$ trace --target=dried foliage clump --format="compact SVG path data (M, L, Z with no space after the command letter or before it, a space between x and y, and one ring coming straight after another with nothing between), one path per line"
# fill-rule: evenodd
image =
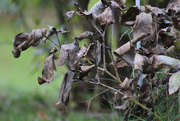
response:
M74 41L69 44L61 44L57 34L68 32L64 30L59 30L54 27L49 26L50 31L46 32L46 29L36 29L30 33L20 33L15 36L13 40L13 50L12 52L15 58L19 57L22 51L26 50L31 46L37 46L41 43L45 43L48 39L58 47L58 49L54 48L53 47L48 57L46 58L42 72L42 78L38 77L39 84L48 83L54 79L54 71L56 71L56 67L54 61L57 57L55 55L56 52L60 51L57 63L58 67L64 65L68 59L69 70L65 75L60 88L58 104L62 103L64 107L68 105L70 91L72 87L72 83L76 81L90 83L96 85L102 86L116 92L118 94L122 95L122 99L126 102L116 109L126 110L124 116L125 120L133 102L142 108L135 108L133 112L137 113L139 109L143 109L152 114L159 120L162 118L154 111L153 105L156 105L157 99L163 95L160 91L162 86L168 86L169 92L169 96L179 90L180 84L179 78L180 76L180 62L179 58L180 46L180 4L179 0L173 0L168 4L166 8L162 9L148 5L144 6L135 6L128 8L124 8L125 0L117 0L108 2L104 0L100 0L88 11L82 10L77 3L74 3L76 10L67 12L68 21L70 21L76 14L85 19L94 27L95 32L85 31L85 32L74 37ZM133 35L133 39L118 48L112 52L113 31L111 28L111 34L110 45L106 45L107 38L105 38L106 32L109 27L113 28L115 22L118 22L128 26L132 26ZM134 71L134 76L130 76L131 78L126 77L124 81L119 78L120 74L116 69L127 67L131 66ZM110 87L112 86L103 84L100 78L103 74L107 74L119 83L118 87ZM79 42L84 40L82 39L89 39L90 43L87 45L79 47ZM89 78L88 75L92 70L96 69L96 74L95 79ZM54 34L57 36L58 44L49 38ZM106 65L112 65L113 65L114 71L109 72ZM139 41L141 41L141 48L137 49L134 45ZM117 10L119 21L115 21L115 12ZM105 60L110 57L112 62L109 64ZM105 53L108 51L110 52L110 56ZM114 54L118 58L114 60ZM99 40L96 39L97 36L100 36ZM165 75L164 77L160 76L161 74Z

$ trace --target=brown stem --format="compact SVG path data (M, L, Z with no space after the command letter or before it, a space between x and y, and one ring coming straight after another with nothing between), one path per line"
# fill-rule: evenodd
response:
M106 55L105 50L105 35L107 26L106 25L104 31L102 35L103 45L103 68L106 69L106 57L105 53Z
M61 47L48 37L47 36L43 36L48 39L55 45L60 49Z
M123 82L112 74L106 69L98 67L98 69L104 72L110 76L114 79L118 81L120 83L121 83Z
M170 75L170 76L174 74L173 73L169 73L161 72L155 72L153 73L159 74Z
M160 121L161 119L157 114L151 111L151 109L150 109L139 102L132 96L131 98L130 96L130 101L131 101L138 105L142 108L148 111L149 112L150 112ZM118 90L114 88L109 86L102 83L97 83L97 82L82 80L85 82L93 84L99 85L114 91L122 95L124 94Z
M111 38L110 43L110 47L109 51L110 49L110 54L112 61L114 69L116 74L117 80L121 80L120 79L116 66L116 63L115 63L112 51L112 44L113 34L114 24L112 24L111 27Z

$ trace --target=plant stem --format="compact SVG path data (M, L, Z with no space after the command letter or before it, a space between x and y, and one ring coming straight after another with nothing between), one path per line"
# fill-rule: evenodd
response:
M58 42L59 46L61 49L61 44L59 39L57 31L56 30L56 34L55 32Z
M112 44L113 34L114 24L112 24L111 27L111 38L110 43L110 47L109 51L110 49L110 54L114 68L116 74L117 80L121 80L120 79L116 66L116 63L115 63L112 51Z
M120 83L121 83L123 82L112 74L106 69L98 67L98 69L104 72L110 76L114 79L118 81Z
M142 108L148 111L149 112L150 112L160 121L161 119L157 114L151 111L151 109L150 109L139 102L133 97L133 96L129 98L130 100L131 101L138 105ZM118 90L114 88L109 86L102 83L98 83L93 81L89 81L83 80L82 81L93 84L99 85L114 91L122 95L124 94Z
M58 45L52 40L48 37L47 36L43 36L45 37L49 40L60 49L60 46Z
M160 121L161 119L158 115L150 110L150 109L139 102L132 96L130 99L131 101L138 105L142 108L148 111L149 112L151 112L157 119L158 120Z

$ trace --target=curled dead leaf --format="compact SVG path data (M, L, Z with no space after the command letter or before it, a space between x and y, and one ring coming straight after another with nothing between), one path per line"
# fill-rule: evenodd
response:
M61 84L60 90L59 93L59 99L57 103L55 104L57 105L61 103L62 103L64 107L69 103L69 97L70 93L69 93L72 87L72 83L74 82L74 78L75 72L71 71L68 71L65 75Z
M67 22L68 21L72 18L74 18L75 14L75 11L68 11L66 14L66 15L68 18Z
M20 55L22 50L23 51L27 49L31 46L36 47L34 46L38 46L40 42L45 35L47 30L45 29L47 28L42 28L44 29L36 29L32 30L32 32L30 34L26 33L20 33L15 36L13 40L13 50L12 52L15 58L18 58Z
M89 31L87 31L74 37L76 39L80 40L84 39L89 38L91 39L93 36L95 34Z
M69 66L71 70L75 70L76 68L75 61L77 54L79 50L79 47L77 43L75 42L70 44L65 44L61 46L61 50L59 56L58 63L57 61L58 66L60 66L64 65L67 59L69 60Z
M103 13L102 13L98 16L98 20L101 25L109 25L115 23L115 21L113 13L110 7L109 7L105 9Z
M56 48L52 48L49 56L46 58L42 72L42 78L40 77L38 77L38 82L40 85L46 82L48 82L48 83L54 79L54 71L56 71L56 67L54 61L55 57L54 53L58 50Z
M150 46L153 41L155 41L156 34L155 33L156 28L155 28L151 14L142 13L139 15L137 15L135 23L133 27L133 38L135 38L139 36L140 34L145 33L150 33L150 36L146 37L141 40L141 43L142 47L148 48L152 47Z
M180 76L180 71L179 71L175 73L169 78L169 94L172 94L177 91L180 87L180 80L179 82Z

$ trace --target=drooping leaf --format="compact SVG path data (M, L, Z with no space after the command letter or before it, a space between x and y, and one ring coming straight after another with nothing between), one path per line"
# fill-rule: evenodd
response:
M157 16L164 15L165 13L164 14L164 9L161 9L157 7L153 7L150 5L146 5L146 8L151 11L151 12Z
M67 59L69 59L69 68L70 66L71 70L75 70L76 67L75 62L76 57L79 50L79 47L77 43L76 42L69 44L65 44L61 46L61 50L59 56L58 63L57 61L58 66L60 66L64 65Z
M80 40L84 39L89 38L91 39L93 36L95 34L89 31L85 31L85 32L74 37L76 39Z
M121 19L120 20L121 23L123 24L128 21L135 21L136 17L136 16L140 14L140 12L145 11L145 8L143 7L133 6L135 7L130 7L126 13L122 15Z
M88 76L89 72L95 67L94 63L93 65L87 66L80 66L79 80L81 80L85 77Z
M180 87L180 71L179 71L175 73L169 78L169 94L172 94L177 91Z
M120 8L121 7L125 4L126 0L115 0L115 2L119 4Z
M83 56L85 53L87 49L88 48L84 46L82 47L81 47L77 54L76 61L75 59L75 64L76 64L85 56Z
M59 93L59 99L57 103L55 104L57 105L61 103L64 105L62 106L66 106L69 102L69 99L70 91L72 87L72 83L74 82L74 78L75 72L71 71L68 71L65 75L61 84L60 90Z
M47 29L46 31L46 28L42 28L44 29L36 29L32 30L32 32L30 34L26 33L20 33L15 36L13 40L13 50L12 52L15 58L18 58L20 55L22 50L23 51L27 49L31 46L36 47L34 46L38 46L40 42L46 33Z
M55 47L51 49L50 55L46 58L42 72L42 78L40 77L38 77L38 82L40 85L46 82L48 82L48 83L54 79L54 71L56 71L56 67L54 61L55 57L56 58L54 54L57 50Z
M86 10L84 11L81 9L77 3L74 3L74 5L76 8L79 16L84 17L86 19L92 19L93 17L91 12L87 12Z
M161 68L176 69L180 69L180 60L167 56L163 55L154 55L150 58L150 62L153 68L157 69Z
M135 38L139 36L140 34L145 33L150 33L150 36L146 37L145 38L141 40L141 43L142 47L149 48L151 47L152 42L156 41L155 40L156 35L155 32L156 28L155 28L151 14L142 13L139 15L137 15L135 23L133 27L133 38Z
M124 100L128 99L133 96L133 92L135 89L140 75L138 75L133 79L129 79L126 77L124 81L122 81L124 82L120 84L120 87L123 91L123 99L126 99Z
M90 10L89 12L92 13L94 19L96 19L105 9L105 7L101 0L99 0Z
M67 22L68 21L72 18L74 18L75 14L75 11L68 11L66 14L66 15L68 18Z
M110 7L109 7L105 9L103 13L102 13L98 16L98 20L101 25L109 25L115 23L115 21L113 13Z
M122 9L117 2L113 1L110 1L111 6L122 13L123 13L123 10Z

